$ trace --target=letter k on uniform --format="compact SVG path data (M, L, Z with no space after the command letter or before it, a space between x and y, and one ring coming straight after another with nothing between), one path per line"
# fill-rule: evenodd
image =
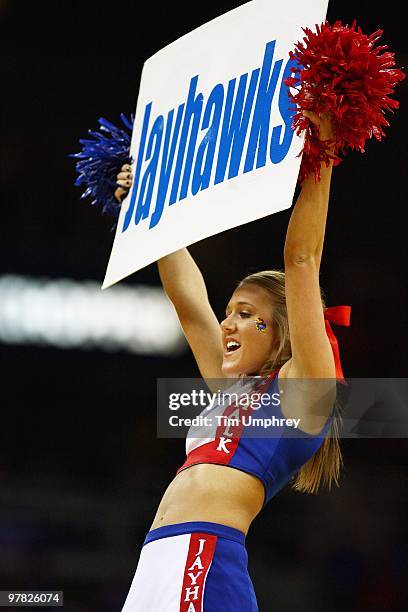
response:
M229 438L221 437L219 443L219 444L216 450L218 451L222 451L228 454L230 453L230 450L227 449L226 444L233 441Z

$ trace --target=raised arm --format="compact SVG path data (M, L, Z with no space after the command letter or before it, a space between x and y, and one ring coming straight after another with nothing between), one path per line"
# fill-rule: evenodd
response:
M209 303L207 290L202 274L193 258L185 247L158 260L158 268L160 277L164 290L176 310L183 331L196 360L200 372L204 379L219 379L224 378L221 369L223 354L222 338L219 323ZM116 190L115 195L120 202L127 193L132 183L131 167L125 164L118 176L118 184L122 186ZM212 384L208 382L211 389Z
M223 347L220 326L209 302L207 291L203 277L193 258L186 248L184 248L158 260L158 268L163 287L167 295L175 307L181 326L195 358L201 374L211 389L214 385L207 379L219 379L224 378L221 368L223 357ZM215 384L216 390L220 386Z
M332 164L328 167L322 163L321 168L321 181L316 183L312 173L302 184L301 192L292 213L288 227L285 244L285 259L312 257L319 271L323 247L332 173ZM320 139L325 140L330 140L334 138L330 117L319 118L313 113L303 113L312 119L320 128Z
M285 376L293 378L335 378L335 368L332 350L326 333L319 284L319 272L324 240L332 170L332 163L328 168L322 163L321 172L321 181L316 183L313 174L303 182L300 194L292 212L287 232L284 253L286 285L286 296L292 352L292 358L285 368ZM309 117L320 129L319 137L324 140L331 140L333 136L331 121L329 116L324 116L320 119L310 112Z

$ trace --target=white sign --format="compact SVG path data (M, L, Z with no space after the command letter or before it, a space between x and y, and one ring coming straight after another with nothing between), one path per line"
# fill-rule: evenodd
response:
M293 0L285 4L268 0L254 0L209 22L164 48L145 62L142 74L131 145L134 180L133 188L122 205L111 256L102 288L106 288L163 256L210 236L291 207L301 160L297 157L303 142L291 129L292 122L288 90L282 80L291 74L289 52L303 36L302 27L312 27L325 20L328 0Z

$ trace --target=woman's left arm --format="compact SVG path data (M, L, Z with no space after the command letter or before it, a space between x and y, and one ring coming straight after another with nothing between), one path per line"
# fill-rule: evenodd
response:
M312 173L302 184L301 191L291 215L286 237L284 252L286 297L292 353L292 358L285 369L285 376L292 378L335 378L335 369L333 353L326 333L319 284L319 272L324 240L332 170L332 162L328 168L322 163L321 172L321 181L316 183ZM319 127L319 137L324 140L334 139L330 116L324 115L320 118L311 113L306 113L311 121Z

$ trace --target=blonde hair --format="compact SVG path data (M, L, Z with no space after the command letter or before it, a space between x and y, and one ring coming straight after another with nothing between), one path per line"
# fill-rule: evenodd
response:
M321 484L330 490L333 482L338 486L341 468L343 464L339 441L339 431L341 423L341 407L337 399L334 406L334 415L328 432L321 446L292 479L292 487L299 492L317 493ZM249 284L254 284L263 288L271 295L273 304L273 312L272 316L273 326L279 343L276 352L263 366L260 372L261 376L265 376L278 369L292 356L291 349L285 289L285 273L280 270L267 270L248 275L238 283L237 288ZM322 308L325 308L325 296L321 289Z

